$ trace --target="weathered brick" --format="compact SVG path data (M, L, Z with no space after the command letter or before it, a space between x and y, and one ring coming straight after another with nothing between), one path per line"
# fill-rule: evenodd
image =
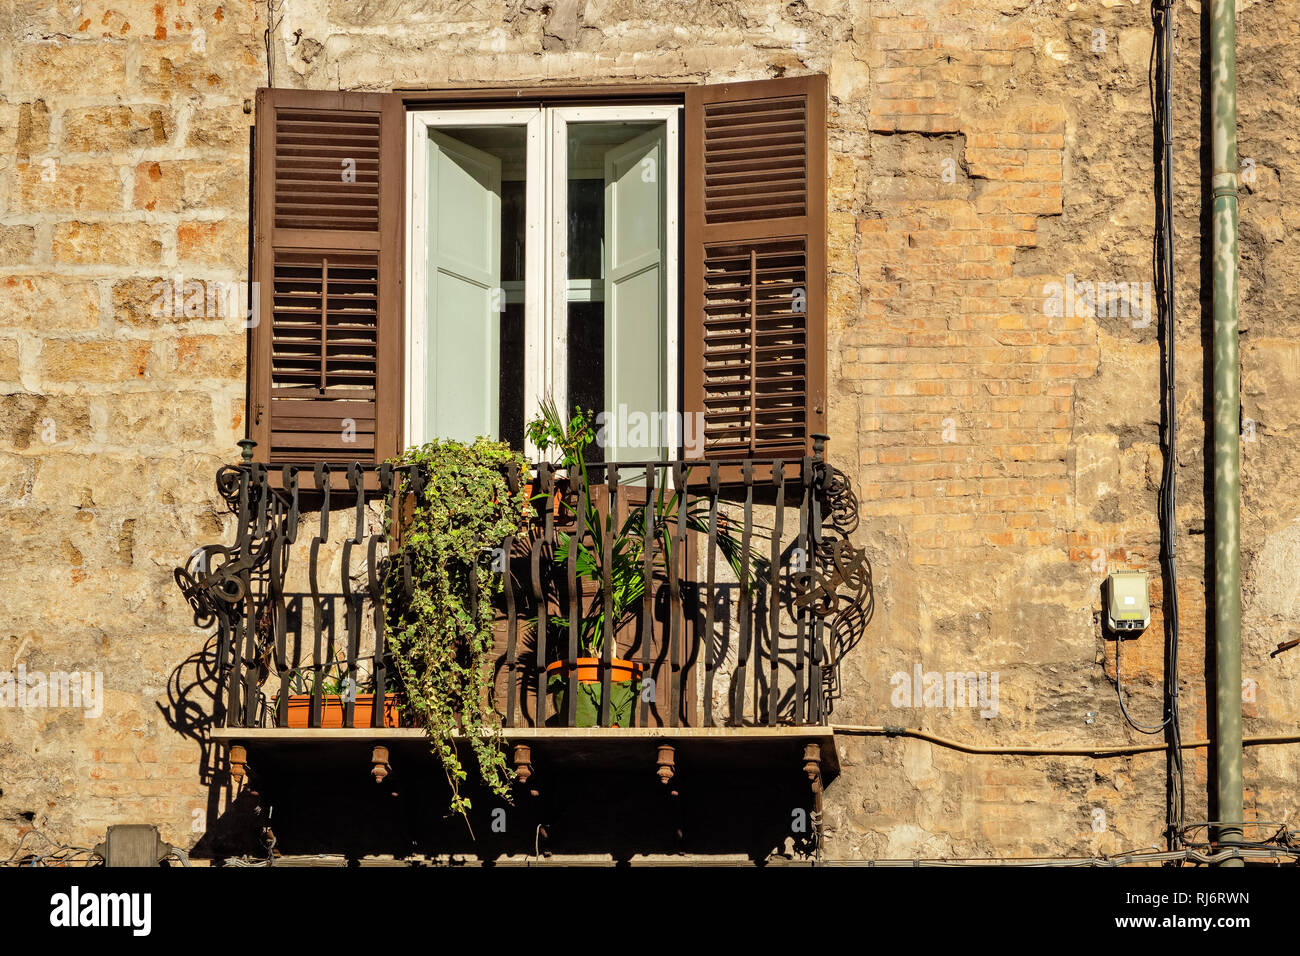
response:
M156 462L154 474L157 485L157 500L164 505L209 506L216 502L214 483L216 472L238 449L213 448L210 453L186 452Z
M164 394L136 394L112 396L105 401L107 437L111 443L129 447L135 445L175 445L211 438L213 431L213 415L211 399L204 393L170 391Z
M180 263L214 266L236 271L246 267L247 255L247 223L243 220L223 220L215 222L182 222L177 229L177 256Z
M149 376L151 366L152 344L146 341L85 341L47 340L42 347L40 355L40 373L42 381L70 384L95 384L116 383L143 380Z
M44 163L19 164L16 171L18 185L15 206L16 212L119 211L122 207L123 188L118 168L105 163L77 164L56 162L52 165Z
M17 382L19 378L19 356L18 343L16 339L7 337L0 337L0 382Z
M162 276L151 276L122 280L114 283L112 291L112 314L115 322L131 326L150 327L186 321L183 311L173 315L174 309L167 308L166 298L172 297L172 280Z
M237 58L231 44L221 42L217 36L204 42L201 49L189 39L179 42L152 44L142 49L138 79L139 89L148 96L168 97L176 95L209 94L223 90L242 64Z
M94 327L99 320L99 290L93 282L81 280L71 280L50 274L9 276L0 281L0 327L16 327L42 331L63 331L82 330Z
M174 212L199 209L209 211L247 208L247 172L244 165L188 160L142 163L136 167L132 202L135 207L154 212Z
M0 393L0 444L17 451L32 449L39 450L70 442L79 443L89 441L91 434L89 402L86 398L77 396L49 396L25 392Z
M44 100L19 104L16 126L15 151L19 161L28 159L31 154L45 151L49 145L50 121L49 111Z
M175 341L175 353L167 371L182 379L194 378L239 380L245 375L245 332L233 331L228 335L205 335L183 336Z
M0 261L13 265L30 264L36 258L36 229L29 225L0 225Z
M176 271L164 276L144 276L122 280L114 284L112 312L115 322L138 327L157 327L188 322L215 321L228 323L231 330L243 330L246 325L248 284L242 280L226 280Z
M64 31L97 38L148 39L166 39L168 23L177 15L184 12L184 5L172 0L83 0L75 4L57 4L56 25Z
M109 508L127 506L138 502L151 486L148 466L139 456L98 453L58 452L36 459L36 473L31 492L34 505L66 510L78 508Z
M253 116L244 114L242 105L206 109L196 109L189 118L186 146L217 149L232 153L242 153L246 156Z
M15 44L11 49L14 72L8 79L11 88L46 97L79 93L84 90L89 79L93 77L94 89L97 95L121 94L126 84L126 46L117 44L84 44L59 41L51 42Z
M63 150L74 153L108 153L162 146L169 142L174 131L175 121L172 110L167 107L148 105L123 105L65 111L63 123Z
M57 262L147 267L160 261L163 247L158 227L145 223L114 223L73 221L58 223L54 229L53 250Z

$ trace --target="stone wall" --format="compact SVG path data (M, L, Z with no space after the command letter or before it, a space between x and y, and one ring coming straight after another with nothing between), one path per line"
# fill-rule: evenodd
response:
M257 86L360 89L569 81L725 81L824 71L830 78L830 459L851 476L862 507L858 534L876 570L877 617L845 667L835 723L912 725L979 744L1087 746L1136 740L1116 706L1114 642L1101 637L1099 585L1108 569L1148 569L1158 606L1159 356L1156 327L1108 309L1049 315L1044 290L1052 282L1136 283L1136 309L1151 275L1152 188L1148 5L1130 0L812 0L712 3L677 0L276 0L268 65L266 3L16 0L0 12L0 512L5 611L0 629L0 667L104 673L104 715L91 721L70 710L0 710L0 856L31 826L70 843L93 844L110 822L158 821L168 841L190 847L220 807L196 741L171 729L169 684L204 644L170 575L196 544L230 539L211 480L244 431L245 334L239 321L210 315L154 315L155 282L165 275L207 283L246 279L248 114ZM1240 0L1239 26L1242 278L1244 662L1247 734L1293 731L1300 649L1271 659L1267 652L1297 631L1300 457L1295 440L1300 357L1289 303L1300 290L1300 204L1281 184L1300 175L1300 85L1288 70L1300 32L1296 5ZM844 859L952 855L1093 854L1163 842L1164 755L1108 759L975 757L912 740L843 737L844 772L827 794L828 857ZM1203 3L1178 0L1174 106L1179 420L1178 515L1184 738L1206 736L1205 307L1208 295L1201 215ZM921 670L999 673L999 708L989 719L972 708L896 708L896 678ZM1275 746L1246 751L1247 815L1283 821L1296 812L1300 750ZM1138 719L1159 721L1162 644L1158 610L1147 633L1124 648L1124 686ZM1206 751L1188 751L1188 821L1206 819Z

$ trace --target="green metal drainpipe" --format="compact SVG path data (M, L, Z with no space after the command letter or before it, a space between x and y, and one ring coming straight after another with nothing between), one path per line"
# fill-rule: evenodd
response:
M1239 430L1237 177L1238 173L1235 44L1235 0L1212 0L1210 7L1210 105L1212 136L1212 260L1213 371L1214 567L1216 688L1216 738L1215 742L1217 817L1223 824L1217 833L1222 844L1242 841L1243 802L1242 757L1240 534ZM1223 864L1242 866L1240 859Z

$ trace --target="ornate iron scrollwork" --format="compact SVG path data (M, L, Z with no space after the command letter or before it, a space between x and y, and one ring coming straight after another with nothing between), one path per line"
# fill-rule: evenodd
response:
M834 699L839 696L839 663L845 654L860 641L874 613L874 592L871 566L865 552L851 543L850 536L859 526L858 503L846 474L824 462L817 462L817 508L811 559L807 571L799 580L799 595L794 602L795 610L807 608L826 629L826 637L821 649L824 702L828 712Z
M236 663L246 674L252 669L257 687L263 684L277 662L277 628L284 609L276 606L287 564L291 532L289 528L290 507L272 492L265 465L221 466L216 477L216 490L238 523L235 545L205 545L193 551L183 566L174 569L174 579L190 607L196 627L217 627L217 667L223 678Z

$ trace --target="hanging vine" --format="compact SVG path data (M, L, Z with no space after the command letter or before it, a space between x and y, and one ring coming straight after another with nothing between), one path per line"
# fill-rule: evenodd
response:
M460 731L470 745L482 783L501 798L509 799L509 777L500 730L489 703L490 657L493 645L493 598L502 591L505 567L498 550L507 537L518 534L524 522L525 490L510 491L506 475L510 464L525 472L525 461L505 444L480 438L470 445L450 440L412 447L392 462L398 466L417 466L423 480L415 483L405 469L400 493L390 499L386 521L394 547L384 575L389 647L411 715L422 724L451 786L450 811L466 817L471 801L461 792L468 776L453 741ZM396 500L400 513L391 513Z

